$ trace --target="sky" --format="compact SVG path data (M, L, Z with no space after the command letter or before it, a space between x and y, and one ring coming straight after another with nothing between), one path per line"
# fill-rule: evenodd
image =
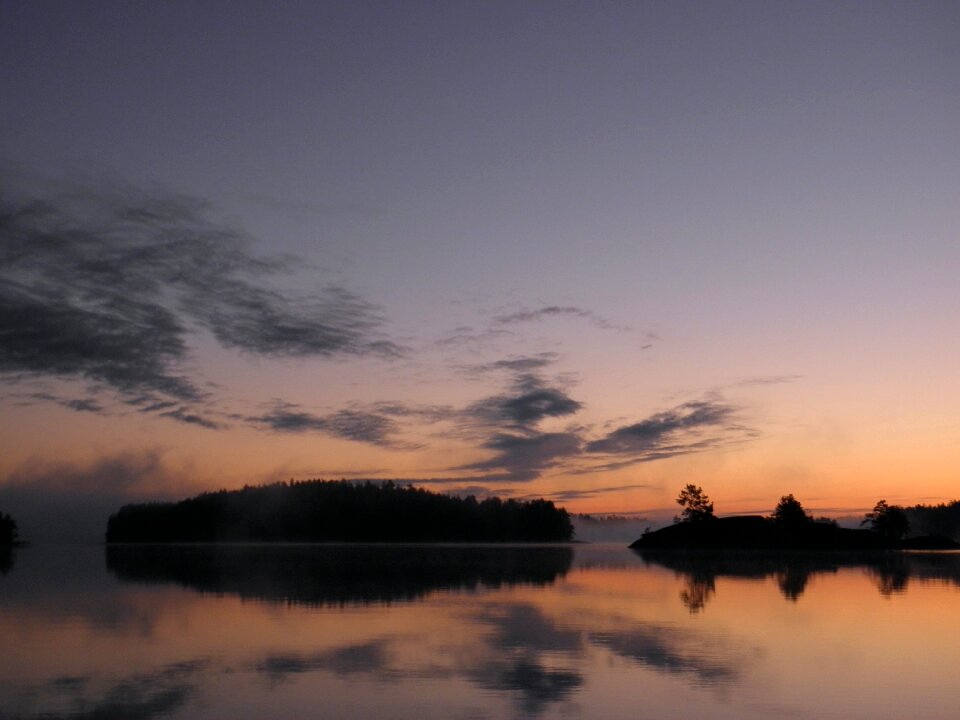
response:
M553 500L574 512L669 518L684 484L702 485L720 513L767 512L788 492L816 515L861 514L882 497L893 503L939 502L960 497L960 282L960 6L955 2L179 2L0 0L0 440L0 509L19 519L22 536L102 533L107 515L123 504L289 479L397 479L441 492Z

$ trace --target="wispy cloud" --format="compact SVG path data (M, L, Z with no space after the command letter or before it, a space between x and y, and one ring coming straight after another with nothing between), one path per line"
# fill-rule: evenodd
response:
M538 376L530 373L520 373L513 380L511 392L488 397L477 402L467 408L466 415L486 425L498 427L510 427L522 431L529 431L545 418L566 416L576 413L583 405L572 398L563 389L550 385Z
M480 364L463 367L468 374L481 375L493 372L502 371L513 373L532 373L543 369L556 362L559 356L553 352L544 352L533 355L522 355Z
M455 348L483 344L513 336L513 332L503 329L493 328L478 330L471 326L462 325L454 328L446 332L434 342L439 348Z
M607 494L652 487L649 483L633 483L629 484L598 486L550 492L550 498L556 501L563 502L592 498Z
M569 417L581 410L582 404L568 395L566 391L529 370L542 368L555 359L550 353L539 356L510 358L481 366L491 370L506 370L513 375L508 391L481 399L460 412L461 434L469 438L480 439L480 448L493 452L488 458L453 469L498 471L497 480L522 482L533 479L565 458L579 454L582 444L579 434L573 431L545 432L538 427L545 419Z
M577 433L565 432L546 433L534 432L526 435L502 433L496 433L482 444L484 449L493 451L493 455L484 460L462 466L460 469L475 470L505 470L507 475L497 477L502 481L513 481L522 482L535 479L546 469L555 465L560 460L578 455L581 451L582 441Z
M91 399L73 399L65 401L64 405L69 408L79 412L84 412L99 413L103 411L103 407L97 402Z
M591 442L587 446L588 452L618 453L634 454L656 451L676 444L679 438L689 436L705 428L714 428L728 424L736 411L732 406L721 402L704 400L685 403L670 410L657 413L641 421L618 428L602 438Z
M756 376L744 379L736 383L735 386L745 387L750 386L762 386L792 383L803 379L804 375L794 374L786 374L782 375Z
M47 392L38 391L24 395L22 394L14 394L13 397L17 398L17 404L23 406L27 406L39 403L47 403L52 402L75 411L80 412L100 413L104 411L103 407L95 398L67 398Z
M536 322L551 318L562 317L572 317L584 320L601 329L618 330L629 330L629 328L611 323L593 311L576 306L565 306L552 305L532 310L523 310L512 313L495 316L494 321L500 325L507 325L519 323Z
M267 413L247 417L246 420L256 426L283 433L302 433L315 432L342 439L350 440L393 449L411 449L420 446L396 440L395 436L401 429L396 417L421 423L435 423L451 417L455 412L448 407L436 405L418 405L385 401L364 405L357 405L326 414L316 414L292 403L275 401Z
M179 407L175 409L160 413L161 416L179 421L188 424L194 425L208 429L220 429L221 425L213 420L191 412L185 407Z
M738 420L739 409L717 397L683 403L669 410L656 413L638 422L618 427L603 437L585 444L586 453L622 458L607 463L603 469L615 469L639 462L646 462L713 449L754 437L754 432Z
M431 405L406 403L393 401L381 401L358 407L366 407L372 412L394 417L414 419L419 422L434 423L450 419L456 416L457 411L450 406L437 404Z
M717 393L651 415L637 422L622 424L590 440L587 428L574 426L546 433L540 426L545 420L571 417L582 409L583 404L568 394L558 380L548 381L537 372L554 362L556 355L546 353L532 356L518 356L474 366L474 372L503 371L513 375L508 390L476 401L462 411L459 432L463 437L477 441L480 448L491 453L485 458L451 470L490 471L498 481L526 482L552 468L563 467L568 474L579 475L619 469L637 464L726 447L755 437L755 432L740 421L740 408L726 401ZM567 499L578 499L572 494Z
M324 415L318 415L304 410L295 405L283 403L263 415L249 417L248 420L255 425L265 427L276 432L293 433L318 432L333 437L387 447L394 445L391 436L397 429L395 421L382 414L349 410L343 410Z
M329 285L298 296L269 286L270 280L296 267L289 258L259 257L248 252L248 238L242 231L216 222L206 203L183 196L129 189L86 189L39 200L0 198L0 372L10 381L32 376L77 379L108 387L129 399L139 397L143 408L164 402L199 403L210 398L187 369L189 336L199 327L205 329L224 347L272 357L397 356L403 351L380 334L383 318L379 308L344 288ZM166 416L198 425L195 412L173 411ZM96 411L93 403L79 409Z

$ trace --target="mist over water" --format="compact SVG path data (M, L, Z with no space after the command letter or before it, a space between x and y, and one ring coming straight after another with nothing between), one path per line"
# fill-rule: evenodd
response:
M183 545L168 547L16 547L0 562L0 698L0 718L242 718L279 717L509 718L766 717L833 718L948 718L960 697L952 676L960 651L952 640L960 629L960 553L805 554L725 553L635 553L618 546L447 546Z

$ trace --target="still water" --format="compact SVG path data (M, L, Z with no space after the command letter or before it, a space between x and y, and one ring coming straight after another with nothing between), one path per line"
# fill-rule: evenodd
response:
M73 548L31 547L0 554L0 718L137 718L414 718L954 718L960 705L960 555L952 553L858 556L685 555L677 553L645 556L614 546L472 547L290 546Z

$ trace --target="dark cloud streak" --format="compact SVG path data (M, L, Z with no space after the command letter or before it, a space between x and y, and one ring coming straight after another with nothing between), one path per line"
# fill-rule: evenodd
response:
M396 429L396 422L382 414L352 410L343 410L325 415L318 415L305 411L294 405L280 404L268 413L258 416L251 416L248 420L255 425L264 426L276 432L290 433L318 432L333 437L387 447L394 446L389 437Z
M588 498L592 498L610 493L626 491L653 487L648 483L633 483L610 486L593 486L586 488L572 490L556 491L551 493L550 498L556 501L563 502Z
M68 400L63 403L65 406L76 411L81 412L101 413L105 409L98 403L91 399L75 399L71 400Z
M453 417L456 412L447 406L433 405L415 405L398 402L380 402L367 405L357 405L326 414L316 414L308 411L295 404L277 401L267 413L245 418L247 422L280 433L297 433L318 432L332 437L366 443L381 447L397 449L411 449L419 446L397 441L393 437L400 429L396 418L431 424Z
M630 329L610 323L593 311L575 306L562 306L552 305L534 310L526 310L508 314L495 316L494 321L500 325L505 325L528 322L536 322L553 317L573 317L585 320L601 329L620 330Z
M186 369L189 335L198 327L206 329L223 347L273 357L398 356L403 350L378 334L383 318L378 307L342 287L328 286L300 296L269 287L269 280L296 267L290 258L256 257L247 250L248 238L241 231L212 221L210 207L194 199L162 192L141 192L131 189L79 190L42 201L0 198L0 372L9 380L50 377L87 380L113 389L143 408L161 409L166 402L201 403L211 400ZM213 428L213 424L190 410L173 410L165 417ZM93 404L82 408L96 412Z
M221 425L209 419L192 413L187 408L182 407L159 414L163 417L173 419L183 423L190 424L212 430L220 429Z
M521 431L531 431L534 426L542 420L549 417L562 417L576 413L582 407L581 403L573 399L562 390L548 385L538 376L528 373L520 373L515 377L511 393L493 396L477 402L467 409L467 415L488 425L498 427L509 426Z
M655 414L637 423L620 427L603 437L587 444L586 450L591 453L602 453L618 455L632 455L638 458L661 458L703 449L712 445L714 441L699 439L698 434L706 430L719 430L742 429L733 422L736 412L734 407L719 400L709 399L685 403L672 409Z
M5 267L0 266L0 374L25 373L41 376L77 377L104 383L123 393L147 390L186 401L198 401L202 395L190 380L177 372L177 363L186 356L185 329L172 312L158 305L150 306L120 296L93 298L89 307L80 306L86 299L73 300L63 291L39 286L28 290L5 277Z
M495 452L490 458L463 466L459 469L476 470L505 469L509 475L498 479L520 482L532 480L539 476L542 471L554 465L560 460L578 455L581 451L582 441L576 433L566 432L546 433L539 432L526 435L499 433L492 435L482 446Z
M496 371L504 371L518 373L531 373L543 369L556 361L558 356L552 352L544 352L529 356L518 356L483 364L466 367L466 371L471 374L484 374Z
M464 428L461 432L468 437L482 437L481 447L494 453L487 459L461 466L456 470L501 470L503 474L490 479L511 482L522 482L532 480L564 458L574 456L581 452L582 440L577 432L544 432L539 429L540 423L546 419L570 416L581 410L582 404L568 395L565 391L548 383L537 374L521 371L553 361L552 356L545 355L532 358L514 358L484 366L493 369L504 369L515 373L510 391L485 398L472 404L461 413Z
M759 376L743 379L734 385L740 387L757 386L762 386L792 383L803 379L804 375L794 374L788 374L784 375Z

